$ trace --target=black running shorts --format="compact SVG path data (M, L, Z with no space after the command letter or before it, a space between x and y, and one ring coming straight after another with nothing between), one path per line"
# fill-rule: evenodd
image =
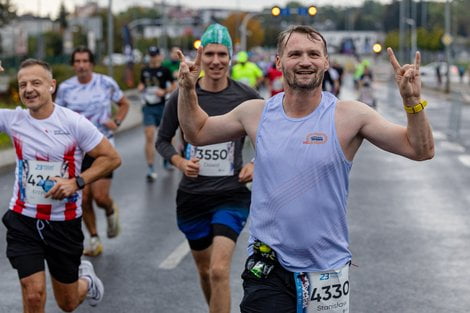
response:
M92 157L87 154L86 153L82 161L81 172L83 172L92 166L93 161L94 163L95 158ZM108 179L112 179L113 177L113 170L111 173L103 177L103 178Z
M297 298L295 281L293 273L286 270L277 262L275 266L267 278L258 278L246 268L242 275L243 282L244 296L240 305L240 313L297 313ZM250 256L247 261L248 264L248 260L254 256Z
M72 283L78 280L78 269L83 251L83 242L84 238L81 226L81 218L68 221L46 221L28 217L8 209L2 220L7 229L7 255L13 268L17 270L20 279L45 270L45 265L44 261L47 261L48 267L52 277L58 281L65 284Z

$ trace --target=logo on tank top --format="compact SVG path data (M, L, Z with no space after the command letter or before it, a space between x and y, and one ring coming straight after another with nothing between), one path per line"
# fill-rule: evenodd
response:
M315 133L311 133L307 134L306 139L307 140L303 141L303 144L324 144L328 141L328 137L325 133L319 132L313 132Z

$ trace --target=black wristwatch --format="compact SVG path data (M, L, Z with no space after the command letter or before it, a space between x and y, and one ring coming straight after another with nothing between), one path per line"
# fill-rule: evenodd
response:
M80 176L76 176L75 180L77 185L79 189L83 189L85 187L85 183L84 179Z
M115 120L114 118L114 123L118 126L116 127L121 127L119 126L123 123L122 122L121 120L116 118Z

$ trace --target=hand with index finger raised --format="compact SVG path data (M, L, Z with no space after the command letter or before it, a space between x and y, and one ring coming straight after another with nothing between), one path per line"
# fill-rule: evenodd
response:
M416 52L414 64L410 64L400 65L393 52L392 48L387 48L388 53L390 61L395 73L395 79L397 84L399 88L400 93L406 105L415 105L420 101L421 83L419 70L421 57L419 52Z
M180 87L189 89L194 87L200 75L201 67L201 63L202 47L198 47L196 57L193 62L187 61L184 55L180 50L177 52L180 63L180 68L178 74L178 83Z

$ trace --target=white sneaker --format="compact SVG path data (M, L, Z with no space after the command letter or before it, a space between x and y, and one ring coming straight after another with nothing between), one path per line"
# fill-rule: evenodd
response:
M95 236L90 238L89 245L88 247L84 249L84 255L93 257L97 256L102 253L103 249L103 246L99 238L100 237Z
M109 216L107 216L107 237L109 238L113 238L117 236L120 232L119 210L119 209L115 203L113 201L113 207L114 213Z
M146 177L148 182L154 182L157 178L157 173L155 172L151 172L147 173Z
M102 299L104 295L104 287L102 282L95 273L93 266L91 262L86 260L82 260L79 269L79 277L83 277L88 279L89 283L87 297L88 303L92 306L96 306Z

